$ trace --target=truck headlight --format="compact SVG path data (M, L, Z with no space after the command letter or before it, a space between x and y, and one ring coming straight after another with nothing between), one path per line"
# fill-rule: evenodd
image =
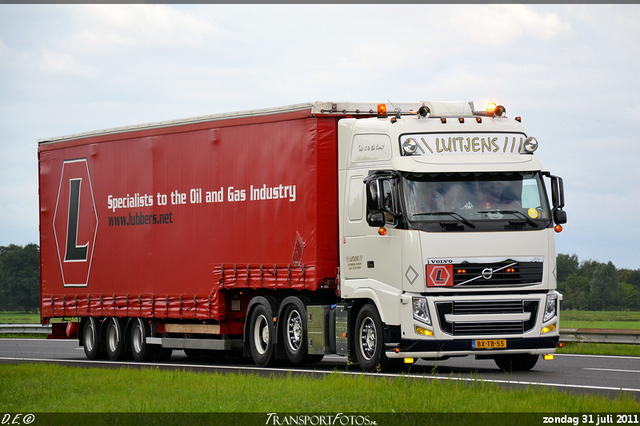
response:
M429 311L426 298L420 297L413 297L412 301L413 311L413 315L414 319L424 323L428 325L432 325L429 313Z
M557 305L557 294L548 294L546 298L546 303L544 315L543 320L543 324L550 320L556 315Z

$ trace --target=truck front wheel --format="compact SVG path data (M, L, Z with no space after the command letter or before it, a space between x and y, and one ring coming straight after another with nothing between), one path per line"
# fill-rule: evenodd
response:
M262 305L257 305L251 315L249 325L249 342L251 354L254 361L259 367L265 367L269 365L274 358L274 347L273 343L275 335L274 327L267 309Z
M497 356L493 359L499 368L506 372L517 371L524 371L531 370L536 364L540 355L524 354L519 354L515 355L503 355Z
M371 304L366 304L358 313L355 325L355 346L356 358L360 367L365 371L373 371L380 370L386 358L384 351L383 326L380 316L375 306Z

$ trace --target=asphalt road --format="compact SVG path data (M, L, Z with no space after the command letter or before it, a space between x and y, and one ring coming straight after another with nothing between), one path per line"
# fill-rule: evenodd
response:
M271 374L275 371L290 372L297 374L368 374L376 376L390 376L401 374L422 380L454 380L469 381L482 380L506 386L539 386L577 393L592 393L606 395L612 398L623 392L629 393L640 401L640 356L636 357L593 355L556 355L553 361L540 360L533 370L506 374L497 368L493 360L477 360L473 357L454 358L437 362L420 360L402 373L385 374L363 373L355 366L347 367L345 357L326 355L321 363L306 367L276 367L269 369L258 368L248 360L215 360L206 358L194 360L186 357L182 351L175 351L169 361L156 363L116 362L107 360L90 361L85 358L83 348L74 340L16 339L0 338L0 363L35 362L53 362L65 365L102 368L117 367L124 365L138 368L151 365L163 368L186 369L197 371L220 371Z

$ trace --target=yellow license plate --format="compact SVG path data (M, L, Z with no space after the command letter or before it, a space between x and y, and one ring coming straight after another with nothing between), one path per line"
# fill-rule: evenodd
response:
M472 345L473 349L490 349L497 348L495 349L503 348L507 348L507 341L503 339L501 340L473 340Z

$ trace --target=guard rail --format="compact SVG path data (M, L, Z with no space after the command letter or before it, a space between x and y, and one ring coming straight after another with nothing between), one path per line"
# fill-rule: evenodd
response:
M604 329L564 328L560 330L560 341L564 343L574 342L595 343L628 344L640 344L640 330L624 330ZM0 324L0 334L51 334L51 325L29 324Z

